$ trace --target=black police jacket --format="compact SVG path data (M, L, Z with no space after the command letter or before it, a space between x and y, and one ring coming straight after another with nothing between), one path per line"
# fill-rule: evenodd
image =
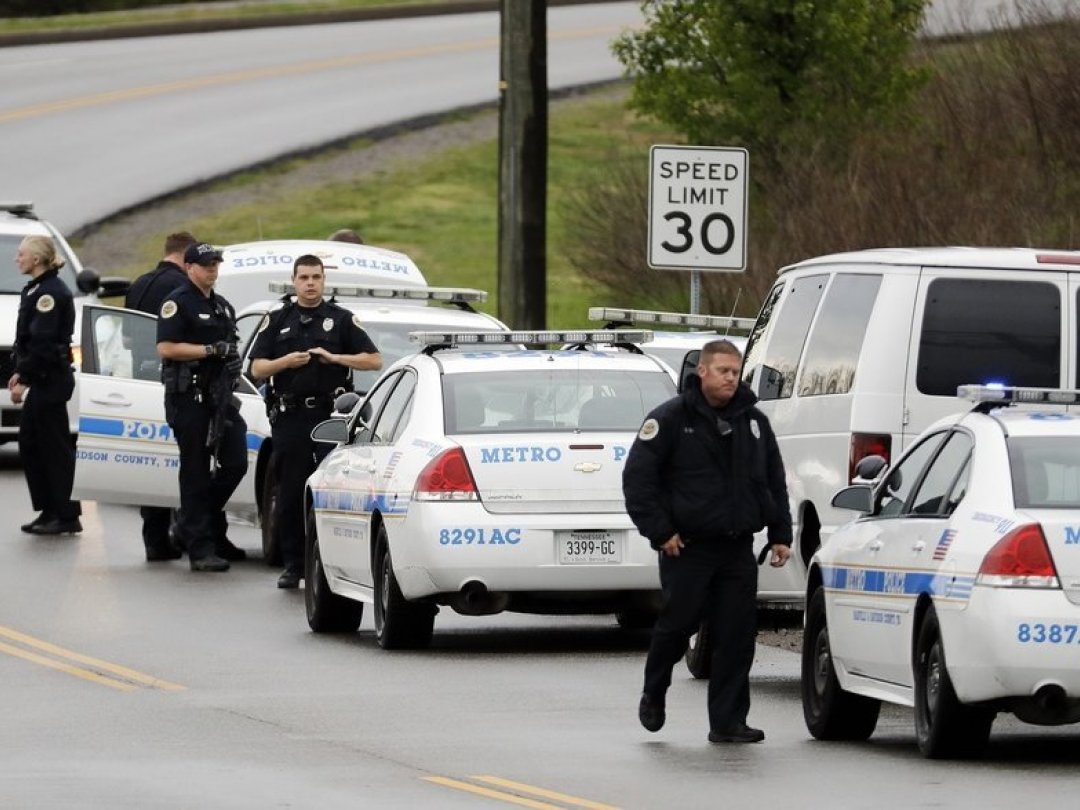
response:
M234 309L226 299L211 291L208 297L193 283L188 281L167 296L161 306L157 324L157 342L192 343L206 345L224 341L236 344L239 338L236 326ZM201 387L221 372L224 362L219 356L188 363ZM171 370L183 364L176 361L164 360L162 364L163 378Z
M332 354L378 353L378 349L362 327L359 317L337 304L324 300L315 307L304 307L290 301L283 307L268 314L261 323L250 355L251 359L277 359L293 352L306 351L320 347ZM294 369L287 369L273 376L273 396L302 398L332 394L338 388L352 389L352 371L344 365L310 361L307 365Z
M175 290L189 283L189 279L183 268L173 262L162 260L154 269L141 275L133 281L125 299L125 308L157 314L166 297Z
M691 375L682 393L654 409L647 417L627 457L623 473L623 490L628 513L640 532L657 550L677 532L685 542L714 542L759 531L768 526L768 544L791 544L792 532L784 469L775 436L765 416L755 407L756 397L748 387L741 383L731 401L721 408L710 407L701 390L699 377Z
M41 402L65 402L70 398L74 385L71 345L75 318L75 312L72 292L58 276L58 270L54 268L29 281L22 290L16 328L15 353L16 369L21 381L34 388L34 397Z

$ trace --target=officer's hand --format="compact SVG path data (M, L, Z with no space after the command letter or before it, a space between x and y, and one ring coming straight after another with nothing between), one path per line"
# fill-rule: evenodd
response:
M319 359L320 362L329 363L334 363L334 355L323 347L315 347L309 350L309 354Z
M13 404L22 404L27 387L17 382L14 384L9 386L10 397Z
M226 371L230 377L238 377L241 375L243 367L243 362L237 353L226 357L225 364Z
M785 565L791 554L791 550L789 545L783 545L773 544L771 548L770 566L775 567L781 567Z
M310 354L306 351L296 351L284 356L285 364L285 368L298 368L307 365L310 361Z
M680 555L680 550L686 546L677 533L661 546L661 551L666 555L676 557Z
M207 358L225 358L230 352L230 346L235 352L235 345L227 341L218 341L211 344L205 344Z

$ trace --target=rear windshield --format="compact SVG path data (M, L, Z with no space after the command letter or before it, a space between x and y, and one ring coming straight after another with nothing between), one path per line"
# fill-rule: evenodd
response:
M647 413L659 404L675 395L675 387L669 375L658 369L654 371L587 371L567 370L543 372L488 372L445 375L443 380L447 434L576 431L637 431Z
M1080 509L1080 437L1055 436L1051 437L1014 437L1007 440L1011 463L1014 500L1017 508Z
M15 263L15 255L24 237L20 235L0 234L0 294L12 293L19 294L29 280L29 276L22 275ZM67 285L75 296L81 295L76 286L73 260L64 250L63 245L54 241L60 257L64 259L65 265L59 272L59 276Z

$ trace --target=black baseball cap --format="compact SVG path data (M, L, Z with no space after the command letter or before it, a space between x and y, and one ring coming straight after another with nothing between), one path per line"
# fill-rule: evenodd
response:
M184 257L185 263L195 263L206 266L221 262L223 258L222 252L213 246L207 243L199 243L190 246L185 250Z

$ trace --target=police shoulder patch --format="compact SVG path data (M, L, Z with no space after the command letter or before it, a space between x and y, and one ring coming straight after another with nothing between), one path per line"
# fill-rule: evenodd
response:
M171 300L167 300L163 304L160 311L160 317L167 319L172 317L178 312L178 307L175 301Z
M638 434L638 438L644 441L649 441L656 437L659 432L659 426L658 421L654 418L650 418L645 420L640 429Z
M36 305L36 310L39 312L46 313L52 311L55 306L55 299L49 294L45 294L38 298Z
M354 314L352 317L352 324L358 328L363 328L363 324L358 314Z

